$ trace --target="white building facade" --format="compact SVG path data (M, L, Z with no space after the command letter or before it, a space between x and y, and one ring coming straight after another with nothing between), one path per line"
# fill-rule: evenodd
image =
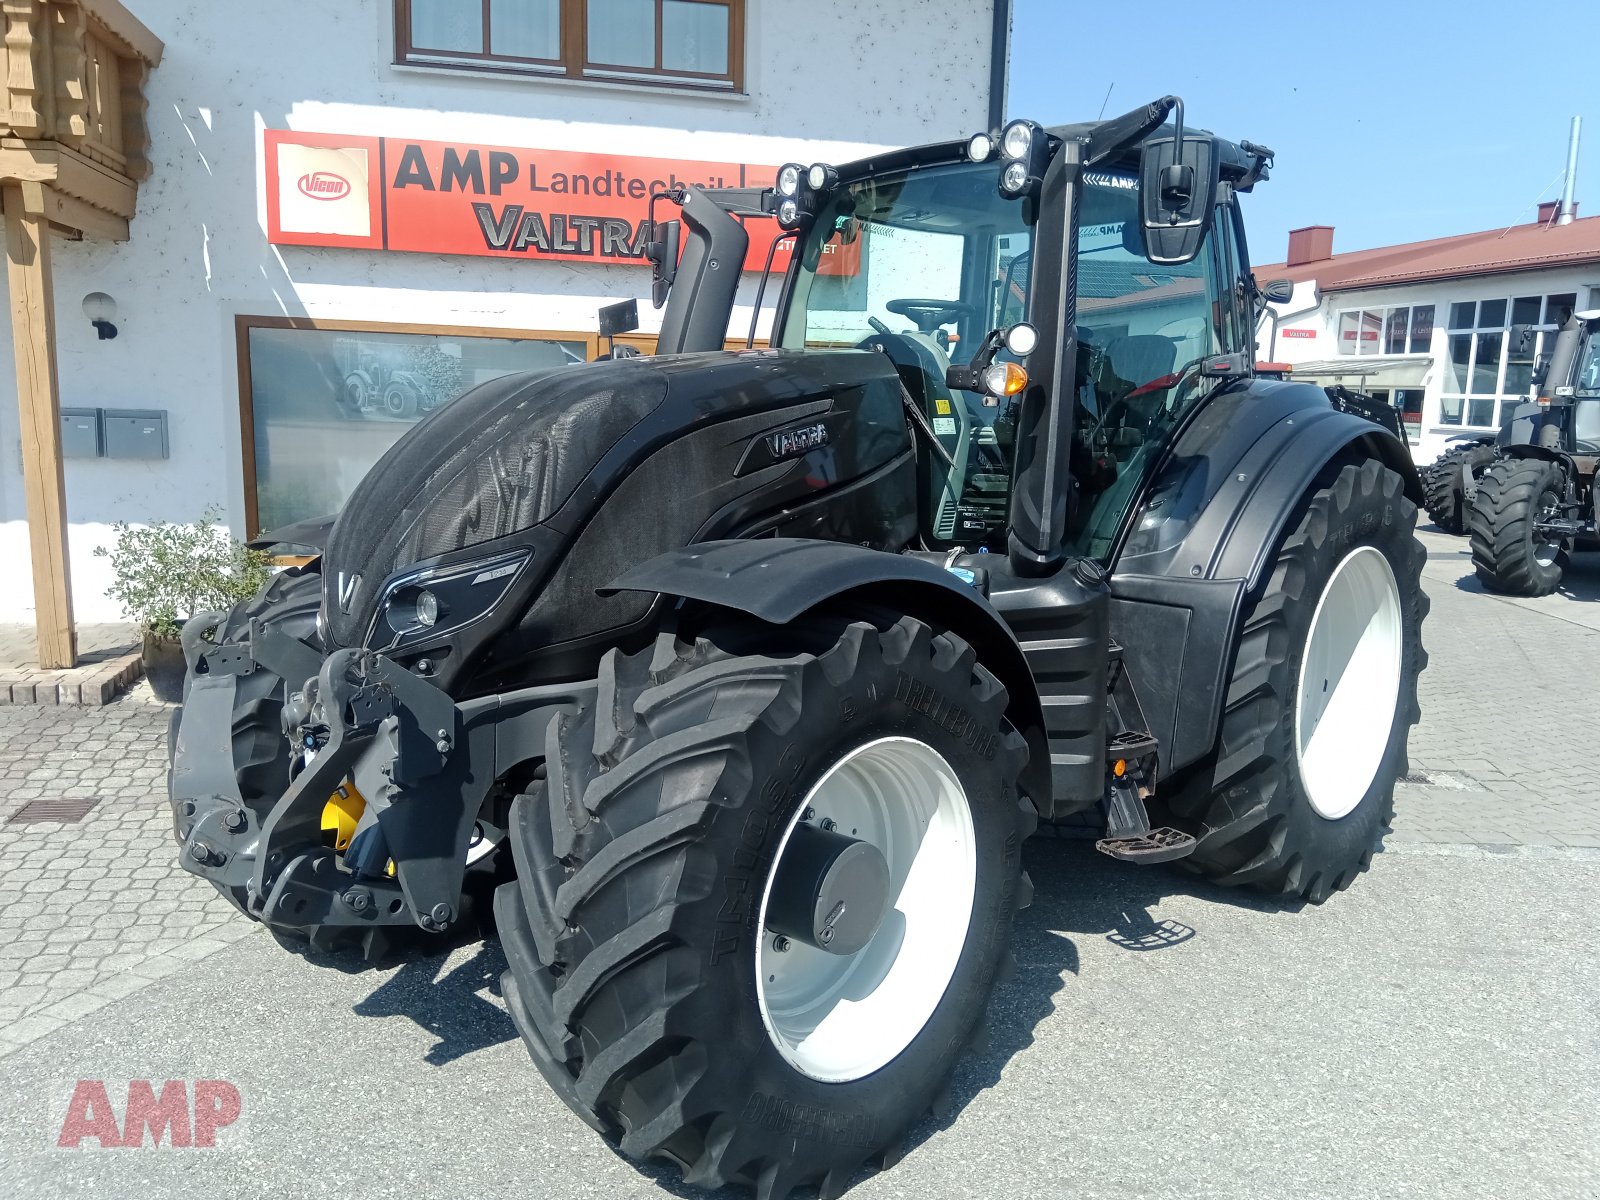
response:
M1286 276L1296 281L1293 299L1274 308L1277 321L1263 320L1258 336L1258 357L1294 366L1294 377L1362 390L1401 409L1418 463L1430 462L1457 437L1495 431L1515 403L1528 397L1535 358L1549 348L1552 335L1538 334L1521 347L1508 336L1513 326L1557 324L1570 312L1600 307L1600 218L1586 218L1559 228L1542 224L1342 255L1331 255L1331 230L1313 228L1292 233L1289 262L1255 268L1259 281Z
M201 0L138 0L136 16L166 43L165 58L146 83L151 164L127 243L57 242L54 267L72 591L78 621L118 620L97 546L110 544L112 522L193 521L213 507L240 537L337 507L366 468L419 414L504 371L591 358L598 352L597 311L609 301L638 297L646 349L661 317L648 303L650 271L636 253L650 190L675 181L767 185L778 163L851 160L876 148L953 138L987 126L1003 81L1006 0L908 1L877 11L834 0L784 8L743 0L303 0L253 6ZM0 551L11 565L0 582L0 621L31 621L34 607L16 399L7 385L0 406ZM765 242L755 237L731 331L748 325ZM12 354L8 327L0 330L0 357ZM116 327L107 340L91 314Z

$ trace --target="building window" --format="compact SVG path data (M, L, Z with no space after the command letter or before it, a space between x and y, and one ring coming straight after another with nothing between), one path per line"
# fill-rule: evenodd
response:
M1576 307L1576 293L1554 294L1455 302L1450 307L1441 401L1441 425L1496 428L1505 420L1511 407L1528 396L1535 359L1553 346L1553 334L1541 332L1518 346L1507 336L1512 325L1560 324Z
M396 62L404 64L729 91L742 91L745 0L396 0Z
M247 528L249 535L337 511L376 460L419 419L477 385L510 373L583 362L595 357L598 339L591 334L532 331L499 331L271 317L236 317Z
M1418 305L1347 310L1339 313L1337 321L1338 353L1342 355L1391 355L1428 353L1433 329L1435 309L1433 305Z

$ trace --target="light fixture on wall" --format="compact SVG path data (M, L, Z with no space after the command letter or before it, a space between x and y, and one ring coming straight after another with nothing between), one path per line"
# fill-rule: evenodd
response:
M115 301L109 294L97 291L84 296L83 310L95 329L100 340L107 340L117 338L118 328L113 322L117 314L117 306Z

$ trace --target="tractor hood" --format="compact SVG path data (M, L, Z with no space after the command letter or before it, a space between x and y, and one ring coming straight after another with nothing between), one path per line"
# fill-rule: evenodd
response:
M459 562L495 553L495 543L549 523L575 532L601 495L651 450L703 424L828 396L894 371L881 355L856 351L826 352L755 351L633 358L509 375L482 385L429 414L396 442L359 483L332 526L323 560L325 630L337 646L363 645L390 579L423 564ZM574 501L574 493L614 449L623 461L608 463L605 479Z

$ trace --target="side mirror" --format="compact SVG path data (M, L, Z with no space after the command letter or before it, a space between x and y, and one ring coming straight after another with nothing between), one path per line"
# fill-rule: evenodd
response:
M601 337L610 338L636 330L639 326L637 300L629 299L604 306L598 312L598 332Z
M1154 264L1180 265L1196 258L1213 221L1219 173L1214 139L1208 135L1182 135L1181 144L1176 136L1148 140L1144 143L1140 174L1141 218L1147 257Z
M653 222L649 240L644 245L644 255L652 265L652 305L659 309L664 305L676 276L679 259L681 232L681 222L676 219L664 222Z
M1295 285L1292 280L1280 278L1268 282L1261 292L1261 298L1265 303L1280 304L1289 302L1293 296Z

